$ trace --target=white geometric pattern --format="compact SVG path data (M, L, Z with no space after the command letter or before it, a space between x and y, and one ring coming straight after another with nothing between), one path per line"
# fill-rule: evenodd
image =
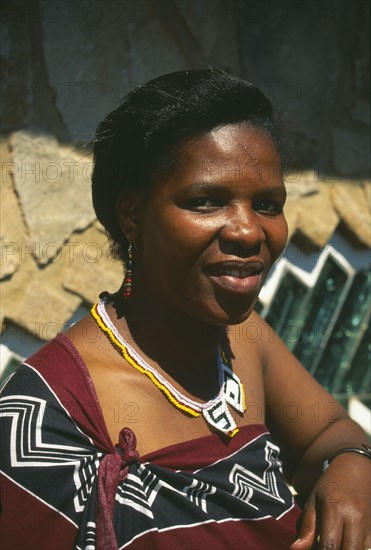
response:
M226 365L222 363L223 374L224 384L224 393L226 401L233 407L240 412L243 413L244 411L243 394L242 385L240 380L234 372Z
M185 487L184 490L188 498L195 504L203 510L203 512L207 513L207 507L206 500L208 496L216 492L216 487L210 485L200 480L194 479L190 485Z
M242 500L257 510L258 508L250 502L254 495L255 490L273 499L285 503L279 494L277 486L277 481L274 470L276 467L281 468L281 463L278 458L279 452L279 448L267 440L265 447L265 458L267 462L267 466L262 477L260 477L238 464L235 464L230 473L229 480L234 486L233 496Z
M42 399L23 395L15 395L8 397L0 398L0 418L11 418L10 447L10 464L14 468L74 466L73 478L77 491L74 501L74 507L77 512L83 510L83 505L91 490L99 463L99 458L102 454L96 452L92 453L81 447L57 444L43 441L43 427L47 401Z
M121 503L129 506L151 518L154 517L151 509L160 489L165 488L182 496L187 498L206 513L207 509L206 500L208 495L216 493L216 488L202 481L193 479L191 484L185 486L180 490L160 479L143 465L139 465L138 470L140 477L134 474L128 474L124 484L119 485L116 500Z
M86 545L84 549L85 550L95 550L96 548L96 543L95 545L96 539L96 523L91 521L87 523L86 536Z

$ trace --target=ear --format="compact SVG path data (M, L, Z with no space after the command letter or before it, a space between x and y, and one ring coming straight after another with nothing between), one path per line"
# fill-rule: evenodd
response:
M140 230L139 217L139 212L143 202L143 198L141 194L126 191L122 191L119 195L116 201L116 214L118 222L124 234L129 240L137 242L139 237Z

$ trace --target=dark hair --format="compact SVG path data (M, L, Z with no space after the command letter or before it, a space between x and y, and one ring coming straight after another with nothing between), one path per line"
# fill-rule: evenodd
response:
M98 126L94 143L94 167L92 179L93 204L98 218L106 229L113 242L111 249L113 256L119 259L125 259L128 242L117 221L115 206L117 198L121 190L149 192L157 176L170 174L180 148L187 140L200 136L219 126L246 121L268 133L281 153L282 137L280 120L270 101L253 84L218 69L209 68L180 71L163 75L131 91L121 102Z

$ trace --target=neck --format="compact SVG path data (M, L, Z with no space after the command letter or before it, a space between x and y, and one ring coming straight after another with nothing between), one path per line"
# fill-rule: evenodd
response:
M165 373L175 380L183 388L196 397L207 400L213 397L219 389L219 383L216 359L217 346L225 341L225 331L224 327L210 325L194 319L154 305L147 299L136 296L124 301L119 291L113 304L114 312L112 312L118 321L119 330L128 335L138 348Z

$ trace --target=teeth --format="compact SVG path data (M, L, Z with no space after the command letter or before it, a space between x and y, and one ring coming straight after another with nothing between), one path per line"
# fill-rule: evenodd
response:
M250 276L254 276L259 274L262 272L262 268L257 268L252 270L250 266L242 267L236 267L225 265L215 265L210 268L210 274L216 276L229 276L242 279Z
M260 270L250 271L250 270L246 268L242 269L225 267L221 267L216 270L215 270L214 274L220 276L231 276L237 278L245 278L249 276L257 275L262 271Z
M234 277L239 278L243 278L247 275L245 271L244 270L232 269L225 269L220 271L221 275L231 276Z

